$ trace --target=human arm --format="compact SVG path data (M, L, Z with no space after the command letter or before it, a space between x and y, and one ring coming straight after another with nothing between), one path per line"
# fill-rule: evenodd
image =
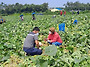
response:
M36 47L39 49L39 44L38 40L35 40Z
M36 33L34 36L35 43L37 48L39 49L39 47L38 36Z

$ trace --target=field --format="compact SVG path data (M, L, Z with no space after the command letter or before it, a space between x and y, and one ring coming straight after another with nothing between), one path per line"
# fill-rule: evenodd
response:
M89 67L90 65L90 32L90 13L86 13L88 14L72 15L60 16L58 14L56 18L52 18L52 15L36 15L36 20L32 21L32 16L30 15L24 15L24 21L19 21L19 16L10 15L8 16L4 16L7 22L2 24L0 24L0 67ZM44 54L36 56L25 56L25 54L23 50L22 51L23 45L25 38L30 31L32 31L33 27L35 27L36 26L40 27L40 31L39 40L41 42L45 45L47 45L47 43L42 40L48 36L49 28L51 27L55 27L57 32L58 32L60 36L63 41L63 46L67 46L65 47L55 47L57 48L56 50L54 46L50 46L53 48L51 49L55 49L57 52L58 53L54 54L55 51L50 53L53 53L49 55L49 54L46 55ZM57 24L61 24L59 23L65 23L67 28L65 31L66 32L58 31L57 28ZM74 24L71 22L75 19L79 20L78 21L78 24ZM47 47L48 46L45 46L41 47L43 50L44 51Z

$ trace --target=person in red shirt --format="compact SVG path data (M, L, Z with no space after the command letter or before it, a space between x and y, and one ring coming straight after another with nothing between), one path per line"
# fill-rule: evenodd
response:
M47 40L48 43L53 45L53 44L57 46L58 46L62 45L62 41L58 33L56 31L55 33L55 28L53 27L49 29L49 34Z
M66 11L64 11L64 18L66 14Z
M62 17L62 11L61 9L60 14Z

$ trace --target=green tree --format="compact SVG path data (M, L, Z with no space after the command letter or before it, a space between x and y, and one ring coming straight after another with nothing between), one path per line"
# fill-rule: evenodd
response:
M90 10L90 4L88 2L87 4L81 3L78 1L74 2L75 3L71 2L67 2L66 4L64 4L66 10L84 10L82 11L86 10Z

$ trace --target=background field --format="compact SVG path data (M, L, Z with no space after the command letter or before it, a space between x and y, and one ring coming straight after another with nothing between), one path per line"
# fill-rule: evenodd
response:
M66 17L62 16L56 15L57 17L56 18L52 18L52 15L36 15L36 20L32 21L32 16L30 15L24 15L24 21L19 21L19 15L17 16L13 15L3 16L6 20L8 22L1 24L0 25L0 67L33 67L51 67L89 67L90 63L90 49L89 51L90 45L90 13L85 13L87 14L73 15L66 15ZM32 29L36 26L38 26L40 29L39 42L40 40L43 44L47 44L42 40L48 36L49 28L51 27L55 27L57 32L58 32L61 37L62 41L63 39L63 44L61 45L65 45L68 47L62 48L57 47L58 50L56 55L54 56L44 56L43 54L39 56L32 56L34 57L29 56L25 56L25 54L23 50L22 51L23 45L25 38L30 31L32 31ZM57 28L57 24L61 24L59 23L65 23L67 28L65 31L66 32L58 31ZM75 19L79 20L77 25L75 25L71 22ZM42 47L40 48L44 49L47 47Z

